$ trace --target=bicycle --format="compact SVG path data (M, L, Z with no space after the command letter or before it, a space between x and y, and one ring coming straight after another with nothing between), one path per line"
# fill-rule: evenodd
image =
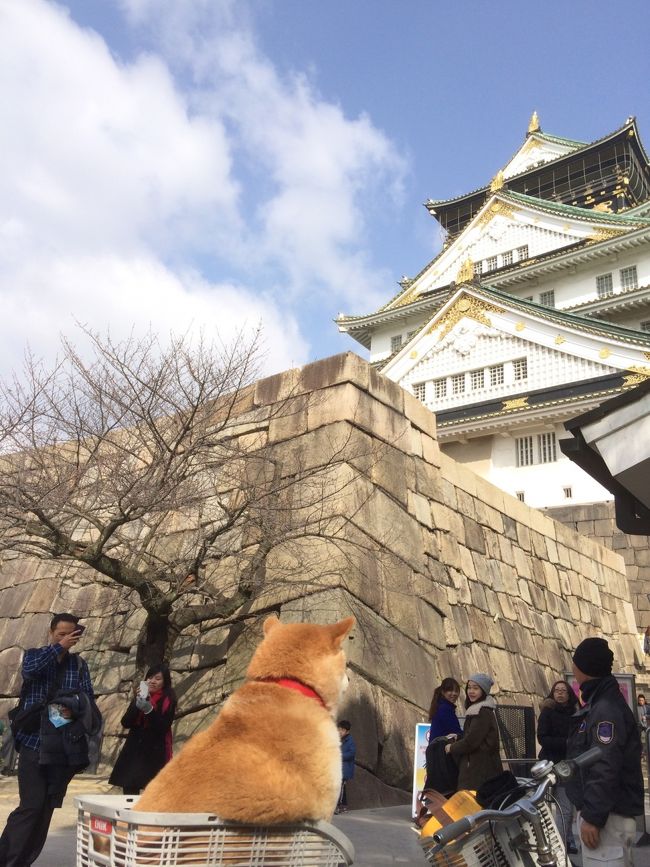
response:
M601 757L600 747L593 747L580 756L554 764L547 760L538 761L531 769L531 778L518 778L519 787L526 790L526 794L504 808L481 810L442 827L432 835L420 838L428 863L441 867L507 867L511 865L530 867L558 867L570 864L563 841L552 815L547 799L550 788L559 781L567 780L581 769L588 767Z

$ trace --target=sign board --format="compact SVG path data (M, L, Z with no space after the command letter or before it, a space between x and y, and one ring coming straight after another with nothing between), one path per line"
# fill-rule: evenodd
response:
M417 815L417 794L423 790L426 777L426 749L428 745L429 737L430 723L417 723L415 730L415 745L414 750L413 775L412 816Z
M611 675L616 678L620 690L628 705L634 714L636 720L637 710L635 676L631 674L615 673ZM575 694L579 699L579 686L575 678L572 673L564 673L563 677L571 686Z

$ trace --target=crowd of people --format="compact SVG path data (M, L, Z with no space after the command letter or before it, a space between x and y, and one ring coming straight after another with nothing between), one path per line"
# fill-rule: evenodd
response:
M644 785L642 773L642 733L650 723L644 696L639 696L637 717L629 707L612 672L614 656L605 639L593 637L580 642L573 655L573 671L577 692L563 679L554 682L542 704L537 722L537 739L540 745L539 758L556 762L577 756L594 746L600 747L601 756L591 767L555 788L558 819L568 854L576 854L580 842L584 867L605 863L619 867L632 867L631 850L636 834L636 817L644 813ZM448 796L462 789L475 790L480 800L481 789L492 785L503 774L496 703L490 693L495 683L487 673L472 673L466 681L462 733L457 713L457 703L461 693L460 683L453 677L446 677L434 691L431 703L429 741L426 753L427 773L425 787ZM578 841L574 836L574 824L578 831Z
M635 817L643 814L642 733L650 726L650 710L643 695L639 695L636 716L628 706L612 673L613 653L603 638L586 638L573 653L573 670L577 693L565 679L555 680L542 704L536 726L541 758L556 762L579 755L595 744L601 748L601 758L584 773L555 788L559 825L563 831L568 854L574 854L581 843L584 867L597 862L631 866L630 849L636 830ZM11 714L11 731L7 733L18 752L19 804L8 818L0 840L0 867L30 867L38 857L46 840L53 810L61 804L72 776L90 765L92 736L102 729L88 666L80 654L72 652L84 632L77 616L66 613L53 616L46 646L25 651L22 666L23 683L19 703ZM429 712L430 723L426 787L447 796L462 789L480 792L504 775L493 678L485 672L470 673L462 690L458 680L448 676L434 689ZM127 735L108 781L128 794L138 794L172 757L172 725L176 711L176 699L169 668L162 663L149 668L144 679L135 689L121 721ZM347 810L346 784L354 774L356 749L349 720L338 720L341 741L343 781L336 813ZM461 728L457 705L463 691ZM573 834L574 823L579 831L577 841Z
M61 612L51 619L47 645L29 649L24 654L21 671L23 680L19 703L10 714L11 727L7 729L4 745L10 744L18 753L17 768L19 803L9 816L0 839L0 867L30 867L39 856L45 843L54 809L61 806L71 779L92 764L94 739L102 728L102 719L96 704L88 665L79 653L72 652L85 631L77 616ZM111 777L111 782L130 794L138 794L171 757L172 746L171 728L177 706L168 666L161 664L149 669L122 718L122 725L128 732ZM7 767L14 766L7 753Z

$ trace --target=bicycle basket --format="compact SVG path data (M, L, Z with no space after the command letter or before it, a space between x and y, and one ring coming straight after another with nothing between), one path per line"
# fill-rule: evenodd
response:
M532 825L524 818L515 818L507 822L497 823L486 823L441 848L434 842L432 837L422 838L421 842L428 863L440 867L510 867L512 863L533 867L539 867L539 859L534 849L535 841ZM548 805L543 802L537 805L548 840L559 864L563 864L565 859L565 849ZM519 857L512 858L515 851Z

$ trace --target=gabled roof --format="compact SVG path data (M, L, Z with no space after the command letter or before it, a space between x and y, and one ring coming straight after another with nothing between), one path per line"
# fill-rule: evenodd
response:
M426 273L444 258L452 256L454 250L463 245L465 236L476 226L481 224L500 204L528 211L534 217L544 214L571 222L592 225L594 229L609 230L622 233L644 227L650 227L650 215L640 214L622 214L578 207L541 199L505 189L501 189L491 195L458 237L443 249L420 271L418 275L401 288L397 294L379 309L383 311L395 306L399 306L418 297L417 284ZM581 242L580 238L573 238L567 241L567 245ZM511 270L516 270L521 266L521 262L507 267ZM552 252L565 250L563 246Z
M549 142L553 141L562 144L567 144L569 148L566 153L559 156L555 159L530 167L515 175L510 176L509 181L532 175L536 172L545 169L552 163L559 163L563 160L574 157L577 153L585 153L592 148L596 148L616 137L627 134L633 128L635 138L646 163L648 163L648 157L639 138L635 118L629 118L624 125L610 133L590 143L584 143L547 134L543 134L539 131L531 134L531 136L538 136ZM463 200L472 198L480 194L487 194L490 189L490 183L466 193L446 199L430 199L424 204L431 213L435 214L436 207L449 205L462 202ZM526 139L515 155L508 160L507 166L511 163L529 139L528 135Z
M553 308L544 307L534 302L516 298L506 293L472 283L459 286L436 311L428 322L393 356L381 365L381 372L399 381L426 355L434 344L445 336L464 318L493 325L495 317L501 317L503 331L538 343L556 351L566 352L569 345L575 354L593 355L595 342L598 342L599 357L610 366L627 370L631 364L646 365L650 359L650 333L637 331ZM524 332L532 322L551 327Z

